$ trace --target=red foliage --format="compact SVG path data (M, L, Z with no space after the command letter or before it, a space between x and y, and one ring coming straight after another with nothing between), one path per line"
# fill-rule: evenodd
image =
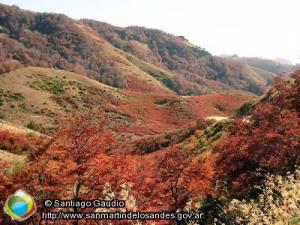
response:
M98 172L106 164L98 163L106 156L109 149L113 142L111 135L103 131L104 121L93 121L90 114L82 116L74 116L63 123L58 130L52 140L48 140L48 143L30 152L29 157L32 163L25 170L15 173L13 177L9 177L10 181L14 184L10 189L12 191L21 188L26 190L34 196L38 204L40 211L43 207L43 200L56 198L65 199L91 199L101 193L101 190L94 189L101 182ZM36 221L40 220L37 215ZM72 210L76 211L76 207Z
M190 151L182 150L175 147L170 147L170 148L142 156L137 157L138 161L136 161L136 176L134 184L134 189L136 193L138 209L148 211L175 211L183 208L188 200L194 198L196 199L200 196L211 192L212 185L213 169L212 164L204 164L200 161L194 160L196 156Z
M300 127L299 104L299 99L300 76L295 76L295 84L280 82L276 85L276 92L274 97L270 98L272 100L259 103L253 113L249 123L236 120L232 135L227 139L223 145L222 151L217 162L218 178L228 180L230 185L239 190L248 188L248 185L253 184L261 179L263 174L267 172L278 173L294 170L296 166L300 164Z
M4 173L3 168L5 168L5 165L0 163L0 181L1 179L0 188L0 205L2 206L4 205L7 198L10 195L12 190L11 186L12 186L8 176ZM7 219L1 211L0 216L1 225L6 219Z
M184 127L189 124L194 123L200 118L204 119L205 117L212 116L228 116L238 107L252 98L248 96L229 94L215 94L207 96L180 97L172 95L157 95L131 92L123 90L122 92L128 96L130 96L130 99L122 99L118 101L118 106L108 110L113 113L116 112L127 119L128 123L123 125L127 128L124 132L134 134L138 138L142 136L162 134L168 133L180 128ZM220 112L220 106L224 107Z
M128 85L128 89L133 90L131 91L143 92L145 93L150 92L157 93L166 94L169 92L165 90L165 89L158 85L155 85L146 80L140 80L136 78L133 76L128 76L126 80L126 82Z
M214 157L211 158L204 161L205 160L199 160L195 155L193 159L191 162L188 166L187 173L190 178L188 185L189 190L193 200L193 198L197 199L197 197L202 196L206 196L214 193L213 185L215 181L214 178L215 174L214 161Z
M12 192L20 188L25 190L36 199L39 211L46 210L43 206L43 199L85 199L104 198L102 191L105 183L109 182L113 190L118 192L122 183L129 182L133 183L132 193L135 197L138 210L158 212L164 210L176 211L183 208L189 197L198 197L199 193L204 194L210 189L212 183L210 179L212 171L208 164L202 165L202 162L195 160L195 156L191 151L181 150L174 146L169 147L162 151L156 152L143 156L122 154L118 151L112 152L113 138L104 128L104 121L93 118L89 115L76 116L69 119L60 126L54 137L33 150L29 156L31 164L21 172L11 177L0 173L0 177L5 181L0 187L0 191L6 189ZM34 224L38 224L40 220L38 213L33 219ZM2 192L0 196L1 201L7 198L7 192ZM76 208L70 210L76 211ZM77 224L76 220L73 224Z
M22 134L13 133L7 130L2 130L4 131L0 131L0 147L2 150L6 150L10 152L19 154L23 152L25 152L29 153L35 150L38 146L42 145L45 140L45 138L39 137L33 137Z
M182 151L176 150L165 151L158 160L159 164L157 170L158 175L157 176L160 184L158 189L160 195L164 195L162 200L168 203L169 207L168 210L175 211L183 208L190 197L190 194L188 190L188 184L190 178L186 170L189 164L191 159L187 153Z
M57 190L60 190L61 197L72 197L73 199L77 199L83 196L87 197L86 194L91 192L94 185L94 181L98 179L94 177L98 174L93 172L98 169L95 169L103 165L96 163L103 155L105 155L113 143L113 139L108 133L104 132L104 120L92 121L91 116L89 114L82 116L75 116L67 120L58 130L50 146L46 150L39 160L39 164L43 163L44 170L47 175L47 179L51 182L48 184ZM68 192L71 186L73 190L73 194Z

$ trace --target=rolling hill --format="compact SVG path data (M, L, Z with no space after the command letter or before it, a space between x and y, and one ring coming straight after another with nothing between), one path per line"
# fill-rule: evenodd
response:
M180 77L193 82L200 86L201 88L206 90L205 93L209 93L210 91L240 89L249 91L257 94L261 94L266 86L270 85L274 77L274 73L263 71L257 73L257 68L240 63L233 60L228 60L218 57L212 56L209 52L202 48L192 44L188 40L181 36L178 37L159 30L149 29L142 27L132 27L122 28L113 26L109 24L90 20L81 20L83 23L88 25L100 34L115 47L127 52L138 57L145 61L166 69L171 71ZM259 77L259 80L254 77Z
M205 216L196 224L240 224L240 215L246 221L259 218L271 209L285 208L284 215L279 214L269 216L274 220L299 219L299 193L291 195L294 190L299 190L299 175L294 189L281 187L283 182L290 178L291 183L296 182L293 175L300 163L300 71L284 80L279 80L273 86L273 79L288 67L277 66L272 62L259 59L241 59L216 57L204 49L194 45L182 36L175 36L159 30L137 27L122 28L91 20L74 20L64 15L48 13L36 13L0 3L0 205L5 204L6 198L21 188L33 196L41 212L45 199L103 199L122 198L127 202L124 210L152 212L203 212ZM239 203L243 205L250 205L254 212L241 207L230 213L229 205ZM28 223L43 224L41 213L35 213ZM14 224L10 217L0 211L0 221L4 224ZM281 180L267 189L263 184L279 175ZM183 221L154 221L158 224L190 223ZM275 191L261 202L263 192ZM277 196L283 202L289 202L291 209L280 203ZM120 222L126 224L141 223L133 220ZM66 221L54 220L53 224L65 224ZM81 212L72 207L68 212ZM82 221L86 224L94 224L95 221ZM275 200L272 206L264 203ZM259 211L254 207L259 202ZM73 224L82 224L75 220Z
M261 69L261 70L270 72L278 75L282 75L286 76L291 74L299 67L297 66L296 66L288 64L284 64L280 62L273 60L255 57L247 57L229 56L222 56L225 58L229 58L248 65Z
M8 72L20 67L33 66L62 69L84 75L111 86L135 91L159 93L175 92L180 95L202 95L224 90L228 91L235 90L242 90L261 95L272 82L274 74L261 70L257 73L257 69L232 60L215 57L205 50L192 44L182 37L178 37L161 31L139 27L118 28L104 23L88 20L76 21L64 15L45 13L38 13L22 10L15 6L8 6L0 4L0 45L1 73Z
M173 130L197 120L197 119L215 115L222 116L228 116L233 110L246 101L254 98L250 95L218 93L207 96L199 96L181 97L171 93L162 94L146 93L142 93L125 89L118 89L101 83L84 76L70 72L54 69L31 67L27 68L22 68L0 76L0 111L1 119L26 127L47 133L51 132L58 124L63 119L70 116L73 113L82 113L93 110L100 110L107 118L110 122L111 128L115 125L121 125L129 127L127 132L136 135L142 136L148 134L157 134L169 130ZM235 99L234 103L231 99Z

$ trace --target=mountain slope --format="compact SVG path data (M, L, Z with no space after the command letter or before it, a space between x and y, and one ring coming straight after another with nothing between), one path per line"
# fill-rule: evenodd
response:
M265 82L261 83L254 79L253 76L258 76L256 69L229 59L228 60L213 56L206 50L192 44L183 37L177 37L159 30L149 29L141 27L132 27L122 28L113 26L109 24L90 20L81 20L91 27L117 48L121 49L148 62L171 71L179 76L195 83L203 88L207 87L211 90L226 89L241 89L261 94L267 82L268 86L275 75L264 70L262 78Z
M273 60L255 57L245 57L229 56L225 56L225 58L229 58L245 64L247 64L253 67L260 68L261 70L268 71L275 74L280 75L288 75L294 72L297 68L297 66L290 65L281 63Z
M0 53L1 73L8 72L24 66L34 66L56 68L74 72L87 76L112 86L137 91L159 93L175 92L180 95L200 95L222 90L240 90L249 91L256 94L262 94L274 75L263 71L262 82L252 77L259 76L253 68L233 61L214 57L204 50L190 43L181 37L176 37L160 31L137 27L119 28L98 22L88 21L76 21L63 15L44 13L38 13L22 10L15 6L11 7L0 4Z
M81 113L98 110L106 117L111 127L118 126L122 126L127 127L127 133L131 133L139 136L162 133L168 130L176 129L202 118L209 116L228 116L236 107L253 98L252 96L237 94L215 94L208 96L202 96L180 97L174 94L167 93L163 95L162 94L144 93L114 88L81 75L65 71L45 68L28 67L20 69L4 74L0 75L0 113L1 119L33 129L47 133L51 132L58 124L61 120L70 116L73 112ZM235 99L234 103L231 99Z

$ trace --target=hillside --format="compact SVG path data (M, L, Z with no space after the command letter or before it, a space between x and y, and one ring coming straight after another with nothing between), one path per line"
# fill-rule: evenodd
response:
M201 95L223 90L242 90L261 95L272 82L273 74L263 71L258 72L253 68L229 59L227 60L212 56L206 50L193 45L183 38L174 36L160 31L137 27L121 28L98 22L86 20L76 21L63 15L44 13L38 13L22 10L15 6L11 7L0 4L0 44L1 74L25 66L32 66L56 68L85 75L108 85L134 91L160 93L175 92L180 95Z
M38 207L37 212L24 224L93 225L99 222L92 220L58 220L48 221L41 217L43 211L64 212L107 212L105 208L45 208L45 199L70 199L74 200L111 199L125 200L125 209L109 209L109 211L136 212L175 212L203 213L204 217L198 220L181 219L146 221L142 220L100 221L104 224L141 225L197 224L201 225L216 224L236 225L245 224L300 224L300 172L300 71L284 76L279 76L296 68L257 58L217 57L200 47L194 45L182 36L176 36L158 30L141 27L118 27L105 23L86 19L74 20L64 15L48 13L36 13L0 4L0 206L4 205L8 197L16 190L21 189L32 195ZM0 209L0 224L9 225L16 223Z
M225 60L221 58L212 56L209 52L202 48L194 45L183 37L177 37L159 30L149 29L142 27L132 27L122 28L91 20L81 20L91 27L105 38L116 47L136 56L148 62L169 70L178 75L183 77L187 80L194 82L202 88L209 88L210 90L231 89L240 89L249 91L257 94L262 93L265 87L271 84L275 74L264 71L264 73L257 74L254 68L245 65L231 60ZM259 76L260 80L253 78Z
M215 115L220 116L228 116L236 107L253 98L253 96L237 94L217 94L206 96L179 97L174 94L167 93L165 94L143 93L121 89L114 88L91 79L77 74L60 70L42 68L28 67L4 74L0 75L0 111L1 119L40 131L48 133L54 129L62 119L67 117L74 113L83 113L92 110L101 110L104 115L112 122L110 124L113 128L114 124L128 126L128 133L137 134L141 136L147 134L155 134L174 129L197 120L197 119ZM235 99L234 103L231 99Z
M222 224L239 224L239 217L252 221L262 220L255 213L259 212L270 220L275 221L298 220L299 208L297 204L299 193L295 191L299 185L296 167L300 160L299 147L299 91L300 79L299 72L287 81L279 81L262 99L244 105L236 115L226 118L214 115L206 111L211 108L207 102L201 102L209 96L197 97L183 97L184 105L191 101L187 109L180 107L178 111L173 107L167 114L163 113L178 96L172 95L161 96L146 95L126 90L115 91L110 87L76 74L61 71L38 68L28 68L5 74L4 79L8 87L9 77L16 76L27 83L21 93L13 93L13 96L25 96L11 99L8 101L19 101L27 99L26 93L32 89L36 94L56 96L77 93L81 99L91 89L80 84L92 86L111 94L112 99L125 100L126 104L121 101L114 105L118 108L126 109L131 113L136 112L139 121L134 128L137 134L150 128L149 120L156 124L151 128L160 127L167 118L160 120L163 115L171 115L170 119L178 118L177 122L183 130L166 131L166 127L175 126L169 122L158 135L145 135L138 140L116 139L119 144L113 150L111 138L101 124L101 132L95 136L94 132L98 125L91 126L90 121L96 119L85 115L67 118L52 136L51 143L32 136L21 136L6 132L0 132L0 147L6 151L0 151L2 167L4 172L0 171L3 182L3 193L0 199L5 199L10 192L8 187L15 188L20 185L33 193L49 194L49 190L56 190L50 195L70 196L69 190L82 175L77 175L77 165L86 165L85 162L77 162L75 157L87 157L92 166L84 168L84 174L93 174L91 181L85 181L85 185L78 193L86 198L105 197L106 182L110 183L109 189L118 193L120 187L134 199L136 209L146 211L174 210L189 207L194 211L205 212L207 216L199 224L210 224L217 219ZM187 121L189 107L199 112L203 108L202 115L212 115L216 122L202 123L192 129L183 126ZM74 89L64 85L63 89L53 88L53 79L65 83L74 85ZM288 204L291 209L276 203L276 198L269 198L270 193L280 197L280 201ZM28 177L21 175L26 171L38 186L30 184ZM35 76L42 77L46 76L49 82L46 86ZM42 184L38 183L41 173L45 179ZM35 194L35 199L42 201L42 196ZM179 117L180 113L184 113L185 122ZM276 210L284 211L284 215L276 214ZM136 107L136 101L145 103ZM196 102L203 103L196 109ZM272 206L272 211L263 209ZM76 143L81 145L73 150ZM78 137L78 132L83 132L82 136ZM88 197L85 191L89 187ZM223 95L222 103L226 102ZM84 93L79 93L77 87ZM231 97L227 102L233 102ZM293 186L286 187L284 183ZM173 187L177 190L175 196ZM157 108L151 104L158 104ZM66 167L66 162L71 167ZM222 106L216 106L220 110ZM269 213L275 213L272 217ZM128 136L129 131L125 130Z
M269 71L267 72L273 73L279 75L284 75L286 76L294 72L297 68L297 66L295 66L287 64L280 63L280 62L268 59L261 58L255 57L242 57L232 56L228 56L224 58L229 58L245 64L247 64L253 67L259 68L264 71Z

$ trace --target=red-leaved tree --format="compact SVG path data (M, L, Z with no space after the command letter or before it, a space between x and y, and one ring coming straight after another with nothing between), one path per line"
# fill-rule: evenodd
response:
M293 82L278 82L269 99L260 103L257 105L248 122L241 119L236 120L231 134L227 140L223 144L221 153L216 163L216 168L218 172L218 179L227 180L229 185L238 190L246 190L250 184L252 186L263 178L265 173L282 173L294 170L300 163L300 127L299 104L299 98L300 76L295 74Z

